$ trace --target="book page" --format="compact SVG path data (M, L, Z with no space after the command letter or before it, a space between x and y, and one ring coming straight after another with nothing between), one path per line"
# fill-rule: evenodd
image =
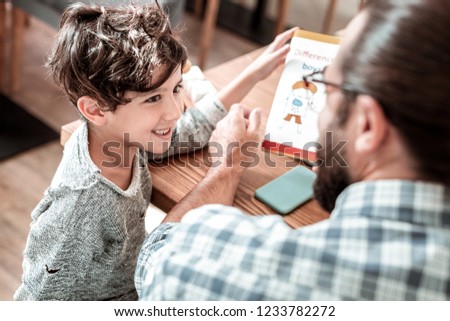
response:
M319 114L326 104L325 86L319 83L305 84L303 77L332 63L339 48L339 37L328 36L301 30L296 32L291 42L291 49L286 59L285 66L278 85L266 127L265 141L263 145L266 149L298 158L314 158L307 160L314 161L316 148L315 144L319 136L317 123Z

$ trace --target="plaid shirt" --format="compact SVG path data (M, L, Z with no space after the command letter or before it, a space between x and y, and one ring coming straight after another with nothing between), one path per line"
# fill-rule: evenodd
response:
M205 206L187 213L180 224L163 224L148 237L141 251L135 278L137 289L141 300L450 300L450 188L430 183L394 180L381 180L353 184L339 196L335 209L328 220L294 230L287 226L280 216L249 216L234 208L216 205Z

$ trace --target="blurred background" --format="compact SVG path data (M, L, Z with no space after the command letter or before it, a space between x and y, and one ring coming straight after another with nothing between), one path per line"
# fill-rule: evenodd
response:
M72 1L60 0L0 0L0 106L2 110L0 126L0 300L11 300L15 289L20 285L22 254L29 229L31 211L41 199L53 176L62 155L62 148L58 139L61 126L79 118L75 109L53 84L43 65L57 31L60 15L65 6ZM313 31L333 34L344 27L359 9L360 0L221 0L182 0L160 0L161 4L167 9L173 26L179 31L189 53L189 58L194 65L199 64L204 70L213 67L266 45L272 40L276 31L296 26ZM102 4L130 2L123 0L85 1ZM153 1L135 0L134 4ZM23 144L19 150L13 149Z

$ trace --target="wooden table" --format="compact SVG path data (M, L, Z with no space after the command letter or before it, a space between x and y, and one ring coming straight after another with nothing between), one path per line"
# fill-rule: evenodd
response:
M197 152L173 157L161 163L150 163L149 167L152 175L153 184L152 203L156 206L167 212L191 190L197 185L204 176L208 168L204 163L204 158L208 152L204 149ZM250 214L256 215L274 213L272 210L254 198L254 190L299 164L299 162L287 157L279 156L259 150L257 154L259 159L258 165L249 167L244 174L237 190L234 205ZM242 102L248 108L261 107L263 110L262 125L260 129L262 135L264 134L265 126L282 68L281 66L268 78L258 83ZM217 89L222 88L231 80L260 53L262 48L251 53L205 71L206 78L210 80ZM292 227L297 227L313 223L327 218L328 214L322 210L316 201L311 200L292 213L284 216L285 221ZM63 144L79 124L79 122L73 122L62 127L61 138Z

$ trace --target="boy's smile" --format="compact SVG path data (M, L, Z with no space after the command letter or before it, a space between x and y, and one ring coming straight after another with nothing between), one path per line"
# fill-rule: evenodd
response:
M161 137L162 138L166 138L166 136L172 136L170 135L172 134L172 128L166 128L168 129L155 130L151 131L155 134Z

